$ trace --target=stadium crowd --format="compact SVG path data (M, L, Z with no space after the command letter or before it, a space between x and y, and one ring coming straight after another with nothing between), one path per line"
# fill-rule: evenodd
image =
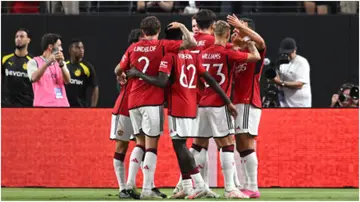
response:
M177 1L104 1L43 1L2 1L2 13L51 13L56 14L63 13L73 15L98 12L103 13L126 13L130 14L137 13L161 13L194 14L200 9L210 9L217 13L223 13L221 14L231 13L306 13L310 15L317 14L354 14L359 12L359 6L357 1L252 1Z

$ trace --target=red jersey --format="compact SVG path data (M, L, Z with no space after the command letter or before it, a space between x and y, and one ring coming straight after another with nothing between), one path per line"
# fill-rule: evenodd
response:
M178 52L182 41L178 40L177 41L171 40L141 40L140 42L134 43L128 48L123 57L120 63L120 68L125 71L132 67L136 68L140 71L148 75L153 76L157 76L160 63L162 59L166 52ZM164 101L164 89L157 87L146 82L140 78L132 78L130 80L132 84L130 89L129 95L129 99L128 104L129 110L135 108L146 106L155 106L162 105Z
M197 42L197 46L192 50L192 53L196 54L202 53L200 52L208 48L214 44L215 43L215 39L214 35L199 32L195 35L194 36ZM198 88L198 93L197 103L199 103L201 98L201 96L203 92L200 91L203 91Z
M261 58L258 62L244 63L235 63L235 85L233 95L233 100L234 104L251 104L256 107L261 108L262 104L260 93L260 79L263 67L263 63L265 56L266 52L266 48L263 50L259 51ZM245 52L249 52L246 49Z
M165 56L162 60L158 71L166 73L170 76L170 85L168 91L168 114L175 117L190 118L196 118L197 114L197 91L198 75L202 74L207 71L201 66L196 65L197 58L197 54L191 54L190 50L186 50L180 52L176 54L175 53L167 54Z
M120 93L115 103L114 107L112 111L112 114L117 115L123 115L129 117L128 102L128 97L130 86L129 84L126 84L121 86Z
M227 95L230 98L232 84L233 74L233 69L235 62L242 63L246 61L248 57L248 53L241 52L229 49L223 46L214 44L210 47L202 52L199 56L199 65L203 66L214 78ZM219 95L211 88L210 89L206 83L205 85L206 87L200 101L200 106L207 107L219 107L225 105L225 104Z
M211 46L215 43L215 37L213 35L205 33L200 33L200 32L195 35L194 36L197 42L197 46L196 47L193 51L195 52L197 51L199 53L204 50Z

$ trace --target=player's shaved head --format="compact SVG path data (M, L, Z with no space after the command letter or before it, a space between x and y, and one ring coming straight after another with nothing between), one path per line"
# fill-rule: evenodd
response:
M153 36L159 33L161 28L161 24L159 20L154 16L148 16L141 21L140 28L146 36Z
M224 37L229 33L231 28L229 24L227 22L220 20L215 23L215 27L214 32L215 36L220 37Z

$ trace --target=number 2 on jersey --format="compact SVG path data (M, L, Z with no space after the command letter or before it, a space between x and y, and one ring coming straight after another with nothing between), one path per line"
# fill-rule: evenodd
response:
M226 77L225 76L221 71L222 71L223 64L213 64L213 67L217 67L218 69L216 74L221 77L221 82L220 80L219 85L222 85L225 81ZM202 64L206 69L206 71L209 71L211 65L209 64ZM209 87L209 86L205 81L204 85L205 83L205 87Z
M144 59L145 61L145 63L142 73L146 74L145 73L147 70L149 66L149 62L150 62L148 58L144 56L143 56L139 58L138 61L139 62L143 61ZM144 80L141 78L139 78L139 80Z

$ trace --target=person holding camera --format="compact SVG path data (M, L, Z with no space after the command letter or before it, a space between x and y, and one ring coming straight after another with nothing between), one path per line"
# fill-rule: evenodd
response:
M334 94L332 97L331 106L329 107L338 108L343 108L358 107L359 103L358 96L359 98L359 91L358 86L354 85L350 83L346 83L342 85L337 94Z
M279 70L276 76L271 80L276 84L281 87L282 93L283 91L283 96L279 96L280 106L283 107L312 107L312 97L310 83L310 66L307 59L297 54L296 41L292 38L284 38L281 43L279 52L280 54L279 61L280 65Z
M33 88L34 96L33 107L69 107L69 103L67 98L64 84L70 83L70 74L68 69L64 61L62 45L60 36L52 33L48 33L43 36L41 42L43 53L41 56L35 57L27 63L27 72Z

